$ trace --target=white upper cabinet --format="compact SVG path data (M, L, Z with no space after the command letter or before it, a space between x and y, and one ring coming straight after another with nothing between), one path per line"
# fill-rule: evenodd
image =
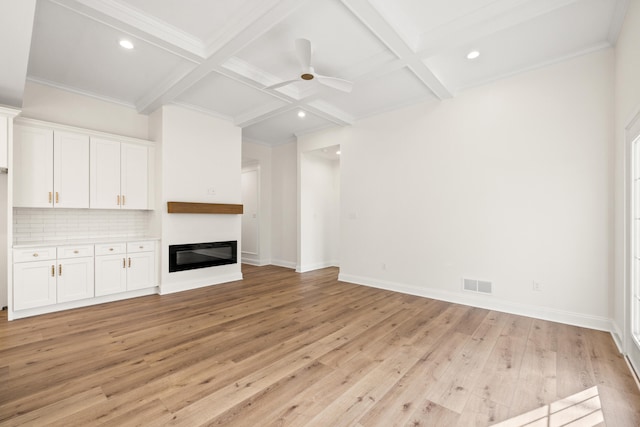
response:
M64 132L57 132L47 129L15 126L14 159L14 207L44 207L89 208L89 136Z
M91 138L90 173L91 198L90 203L91 208L112 209L148 209L149 205L148 198L148 147L97 138Z
M0 169L8 169L8 150L9 142L13 137L13 121L16 115L20 114L20 110L7 107L0 106Z
M104 209L120 209L120 143L115 141L107 140L96 138L91 138L90 149L90 207Z
M53 207L53 131L46 129L15 126L14 131L14 158L13 162L14 176L14 190L13 199L15 207Z
M13 172L14 178L13 207L45 208L49 207L68 208L119 209L146 210L152 205L149 174L154 170L150 160L154 151L146 141L106 134L28 119L23 119L14 126ZM0 137L11 130L8 122L5 130L0 113ZM0 139L0 168L2 160Z
M149 207L148 198L149 191L148 186L148 151L147 147L123 143L121 145L121 195L122 193L121 207L127 209L146 209Z
M7 157L8 150L9 128L9 124L10 118L0 115L0 168L8 168L8 155Z
M55 131L54 138L53 172L54 176L54 207L67 208L89 208L89 137L85 135Z

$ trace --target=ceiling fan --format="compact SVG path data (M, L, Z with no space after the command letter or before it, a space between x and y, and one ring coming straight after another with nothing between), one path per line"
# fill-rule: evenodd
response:
M276 89L296 82L316 80L321 84L347 93L351 92L353 84L349 81L334 77L331 77L318 74L311 65L311 44L309 40L303 38L295 40L296 54L301 67L301 73L298 78L281 82L267 87L264 89Z

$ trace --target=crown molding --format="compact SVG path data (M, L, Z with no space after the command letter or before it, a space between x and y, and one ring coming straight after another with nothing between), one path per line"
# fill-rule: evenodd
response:
M67 92L74 93L79 95L88 97L102 101L111 103L115 104L136 110L136 106L134 104L130 103L114 98L109 97L91 92L82 90L44 79L39 78L30 76L25 80L35 83L43 85Z
M223 120L233 123L235 125L233 117L219 113L209 109L182 102L173 101L169 104L194 111Z

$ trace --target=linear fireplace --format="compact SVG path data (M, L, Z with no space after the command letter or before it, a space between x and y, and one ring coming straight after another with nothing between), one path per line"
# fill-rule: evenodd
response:
M174 272L237 263L237 241L225 241L221 242L214 242L174 245L169 245L169 272Z

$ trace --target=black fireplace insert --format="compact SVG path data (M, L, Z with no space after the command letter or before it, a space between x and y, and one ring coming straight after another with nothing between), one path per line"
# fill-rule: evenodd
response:
M174 245L169 245L169 272L173 272L217 266L237 263L237 241L225 241L221 242L212 242L188 244Z

